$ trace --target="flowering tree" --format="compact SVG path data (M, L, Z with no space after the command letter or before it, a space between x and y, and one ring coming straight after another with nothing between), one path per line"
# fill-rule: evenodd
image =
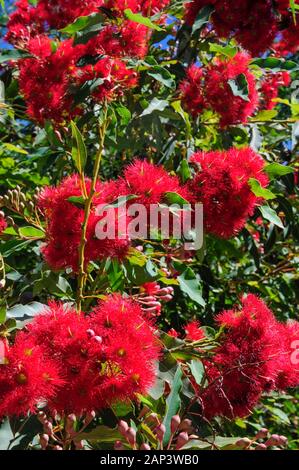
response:
M2 135L0 169L0 447L55 450L86 449L240 449L295 448L298 435L295 424L299 379L299 328L295 307L298 296L297 258L294 246L298 239L296 186L298 182L298 100L297 83L299 39L299 2L286 0L196 0L192 1L120 0L20 0L2 7L3 45L1 64L0 126Z

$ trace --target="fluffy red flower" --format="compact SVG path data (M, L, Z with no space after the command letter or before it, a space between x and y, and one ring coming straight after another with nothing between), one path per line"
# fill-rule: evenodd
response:
M78 175L74 175L65 179L56 187L49 187L44 189L40 195L39 200L39 205L45 216L47 225L46 230L46 244L42 250L44 256L48 264L54 269L62 269L70 267L76 272L78 271L79 253L78 249L81 241L82 224L84 219L84 208L78 207L67 199L71 197L78 197L83 196ZM97 193L94 198L90 215L87 227L87 241L85 251L85 261L86 265L92 260L96 260L111 257L117 257L121 258L126 255L129 244L128 239L120 239L116 236L113 240L107 239L101 240L96 237L96 227L98 222L103 218L104 214L100 216L96 214L96 209L99 204L105 204L105 202L101 197L101 186L98 182L96 189ZM90 190L90 180L86 179L87 192Z
M0 417L7 415L12 416L18 416L25 415L28 411L35 412L38 405L44 404L54 396L58 388L64 383L60 376L60 372L55 361L49 357L45 357L45 353L44 348L27 339L26 335L20 333L17 338L15 345L9 349L6 355L4 364L0 366Z
M117 400L133 399L136 393L145 393L153 385L155 378L155 361L159 359L160 349L154 333L152 321L145 317L139 305L129 299L123 298L119 295L115 294L99 304L94 310L90 318L91 324L96 334L102 337L104 346L102 363L101 367L103 371L107 371L107 377L95 389L96 398L99 408Z
M154 333L153 322L144 316L139 305L129 299L124 299L119 295L112 295L97 306L89 318L62 304L50 303L48 308L42 313L36 316L28 326L26 332L18 333L15 345L8 351L5 365L0 365L0 416L25 415L28 411L35 412L37 404L46 404L50 410L55 410L63 414L73 413L80 414L84 412L101 409L110 405L116 401L134 399L137 393L146 393L155 380L155 361L159 359L160 347Z
M70 72L83 52L83 47L73 47L72 41L65 41L59 44L56 51L52 51L52 44L50 39L46 36L37 36L29 41L28 50L34 57L21 60L19 63L20 71L20 77L19 79L20 89L25 98L27 105L27 111L28 115L42 124L47 120L53 120L59 124L65 121L66 118L72 118L81 111L76 107L72 108L73 102L73 98L70 93Z
M197 321L191 321L193 322L189 322L185 327L186 339L192 341L198 341L204 338L205 336L205 334L201 327L199 322Z
M281 346L279 337L278 324L273 314L262 301L253 295L249 295L242 300L242 309L224 312L217 317L218 323L227 329L222 340L222 344L216 350L212 360L205 363L207 378L209 383L201 395L204 415L208 418L218 415L225 416L231 419L248 415L259 400L262 392L268 392L275 388L275 382L277 375L277 366L281 356L285 351Z
M245 224L248 217L252 215L256 206L260 203L261 199L256 197L251 191L248 181L251 178L257 179L263 187L267 186L268 180L267 176L263 171L265 164L263 159L251 149L247 147L239 150L234 148L227 151L197 152L191 158L191 162L197 166L197 171L194 178L188 184L190 190L194 196L194 201L203 204L203 214L205 227L208 232L223 238L228 238L237 234Z
M88 54L93 55L101 54L109 56L113 58L131 57L138 58L142 58L147 54L148 48L148 42L150 35L148 28L143 25L130 21L126 20L118 24L109 24L100 31L99 34L90 39L86 45Z
M185 17L188 24L192 25L201 9L205 6L210 5L214 6L214 12L212 13L211 20L216 33L220 37L235 37L245 49L249 50L253 55L265 51L272 43L278 30L278 15L271 0L196 0L186 4L186 10Z
M165 193L170 192L175 192L187 200L190 196L187 188L180 185L179 179L175 176L170 176L162 166L151 164L144 160L135 159L131 165L127 166L124 172L124 177L114 182L110 182L106 187L104 193L109 200L116 200L119 196L130 195L134 195L138 197L132 199L131 203L143 204L145 207L149 208L150 204L157 204L163 202L165 198Z
M289 26L281 31L280 32L278 41L274 43L273 47L277 52L279 54L285 56L289 54L294 54L298 52L299 48L299 15L297 15L296 20L296 25L291 17L289 17L288 22L289 22Z
M218 60L208 68L205 84L205 90L206 100L210 107L221 116L220 122L222 126L226 126L230 124L241 123L247 122L247 118L253 114L256 108L258 101L255 78L248 68L250 57L243 53L237 53L232 59L222 60ZM246 100L233 94L232 90L229 84L229 80L237 80L241 76L245 77L248 85L248 96Z
M118 197L131 195L136 196L127 202L128 208L133 204L139 204L144 206L147 211L147 221L148 227L155 233L162 228L162 214L158 214L157 224L150 220L150 206L168 202L165 197L167 192L173 192L178 194L187 201L190 201L191 197L187 187L181 186L178 177L169 175L165 169L161 166L148 163L147 161L136 159L133 163L126 168L124 172L124 176L115 181L112 181L105 185L104 194L108 201L115 201ZM169 233L173 233L174 228L177 224L177 221L171 213L169 213ZM184 218L184 212L182 211L181 220ZM168 237L165 232L163 236ZM165 206L165 212L167 211Z
M248 68L250 57L243 53L238 53L232 58L223 60L217 59L205 68L200 68L194 65L188 69L186 79L181 83L180 87L183 103L186 108L193 116L197 116L205 109L210 109L219 114L221 118L219 123L224 127L228 125L247 122L247 118L253 114L256 108L258 100L255 78ZM244 77L248 85L248 97L245 99L239 96L235 96L231 87L230 81L236 81Z
M271 110L276 106L276 102L274 101L278 96L279 91L279 87L284 86L289 86L291 79L289 72L284 71L282 72L272 73L266 74L261 84L260 92L261 94L261 106L260 104L261 109Z
M186 78L181 82L180 87L181 96L184 107L195 117L202 113L207 106L204 93L204 84L205 78L204 69L193 64L187 69L186 74Z
M4 230L5 230L7 226L7 222L6 221L3 213L1 211L0 213L0 236L1 234Z

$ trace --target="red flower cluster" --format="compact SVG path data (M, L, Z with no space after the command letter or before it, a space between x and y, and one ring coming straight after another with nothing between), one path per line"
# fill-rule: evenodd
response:
M294 24L293 20L290 20L290 26L279 33L278 40L273 46L277 53L286 57L288 54L296 54L299 50L299 19L297 14L296 24Z
M178 177L169 175L165 169L161 166L150 163L144 160L136 159L131 165L127 166L122 177L117 180L109 182L106 187L105 195L108 200L116 200L119 196L130 195L138 196L127 203L134 203L143 204L147 209L152 204L156 204L164 202L165 198L165 193L170 192L175 192L188 201L189 195L187 188L181 186Z
M257 106L258 100L255 78L248 68L250 57L243 53L237 53L233 58L222 60L218 59L202 69L193 64L187 71L186 79L182 82L180 86L182 101L186 109L195 117L204 111L204 109L210 109L219 114L221 118L219 123L223 126L234 124L247 122L247 118L253 114ZM244 98L239 96L235 96L229 81L235 81L238 87L238 80L243 80L248 88L248 97Z
M77 66L78 60L83 56L88 55L89 45L84 45L73 46L73 40L66 40L57 44L45 35L39 35L30 40L28 44L28 51L34 56L19 61L20 73L20 88L27 103L27 114L42 124L47 120L52 120L61 125L66 119L70 119L82 112L79 106L74 106L74 97L71 93L89 81L102 80L95 88L92 95L96 101L110 100L122 94L123 90L136 86L137 82L137 75L132 69L128 69L120 59L105 57L101 59L94 65Z
M270 73L266 74L261 84L260 92L261 94L261 109L272 110L276 105L275 100L278 96L279 91L279 87L284 86L289 86L291 79L289 72L283 71L284 72Z
M184 331L185 332L184 339L192 342L199 341L205 338L205 333L201 326L200 322L196 320L190 322L185 326ZM179 332L172 328L166 333L170 336L175 337L173 338L178 338L181 336Z
M191 158L191 162L197 167L197 171L194 177L188 184L190 190L193 194L194 202L203 203L204 224L207 232L215 235L219 237L228 238L235 235L245 224L248 217L252 215L256 206L261 201L251 191L248 181L251 178L258 180L263 187L267 186L268 178L263 169L265 164L263 159L250 148L246 147L240 150L233 148L227 151L197 152Z
M105 198L109 201L113 201L122 196L127 196L131 195L136 196L127 202L128 208L133 204L139 204L144 206L147 211L148 219L148 229L156 233L163 228L162 223L162 213L158 214L157 224L150 224L150 206L167 203L166 192L176 193L187 201L191 201L191 195L186 186L182 186L177 176L170 176L162 166L151 164L144 160L135 159L134 162L125 169L123 177L118 178L117 180L108 182L104 191ZM176 227L177 221L172 213L169 213L169 234L173 233L174 227ZM182 208L182 218L185 216ZM168 211L165 205L164 211ZM166 218L166 212L164 214Z
M0 236L2 232L6 229L7 225L4 214L2 213L4 212L0 212Z
M289 2L284 0L273 2L270 0L195 0L186 4L185 18L187 23L191 25L193 24L202 8L208 5L215 7L211 17L214 30L219 37L234 37L243 47L254 55L261 53L271 46L281 27L281 24L287 23L290 26L285 29L286 34L285 39L287 41L291 39L287 33L289 28L292 28L293 21L291 13L289 9ZM288 45L293 48L291 41ZM298 45L298 36L295 43Z
M76 205L68 200L70 197L82 197L82 190L80 186L80 181L78 175L74 175L65 179L56 187L48 187L43 190L39 197L39 206L46 218L46 244L42 250L44 257L51 268L57 270L70 267L76 272L78 271L79 255L78 249L80 244L82 229L82 225L84 218L84 208ZM96 225L105 215L96 215L96 209L99 204L105 204L105 201L101 195L102 187L98 182L96 189L96 194L93 200L91 212L88 222L86 235L87 241L85 248L85 261L86 265L92 260L96 260L109 257L116 257L121 258L126 255L129 244L128 239L120 239L116 238L112 240L108 239L101 240L96 237ZM89 179L85 181L87 192L89 192L91 183Z
M5 364L0 366L0 416L14 416L25 415L28 411L36 412L38 405L63 413L80 413L104 408L119 400L124 401L134 398L136 393L145 393L153 383L155 378L155 361L159 358L160 350L154 334L153 323L144 317L139 306L129 299L125 299L118 295L112 295L98 305L89 317L61 304L50 303L48 310L36 317L27 327L27 331L18 334L15 343L7 354Z
M123 17L123 10L130 9L137 14L139 12L147 16L158 13L169 4L170 0L102 0L37 0L36 5L33 6L29 0L20 0L16 2L16 9L10 16L8 24L8 32L6 37L8 41L14 44L25 44L29 38L33 37L38 34L47 32L54 29L59 30L72 23L80 16L86 16L99 12L100 7L108 8L115 17ZM130 21L128 25L133 26ZM134 33L131 37L134 38Z
M20 89L27 103L27 113L41 125L47 120L52 120L58 125L82 112L82 108L74 103L74 93L87 82L95 84L91 93L93 98L97 101L110 100L118 97L137 84L137 73L126 65L124 58L132 57L141 58L147 54L150 31L146 26L124 19L123 10L129 8L136 12L147 11L151 13L159 11L170 2L134 1L125 1L121 2L98 0L88 1L53 0L49 1L41 0L34 6L27 0L20 0L17 4L17 10L11 15L8 26L7 40L30 53L33 57L18 61L20 72ZM62 40L55 39L54 29L61 29L79 17L97 12L103 6L110 9L117 17L113 20L108 20L101 30L85 44L74 45L73 40Z
M248 415L261 397L261 393L276 389L284 389L299 385L299 365L292 362L292 354L295 350L292 346L294 340L299 341L299 323L282 324L276 320L273 314L261 300L252 294L242 299L242 309L226 311L217 316L218 325L226 328L222 344L217 349L214 356L205 365L207 377L209 384L201 394L204 415L209 418L219 415L230 418L241 417Z

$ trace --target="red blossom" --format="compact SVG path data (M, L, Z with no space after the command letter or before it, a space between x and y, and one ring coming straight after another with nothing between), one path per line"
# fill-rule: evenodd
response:
M39 205L45 216L47 224L46 231L46 244L41 250L48 264L55 270L63 269L70 267L76 272L78 271L79 253L78 249L81 241L82 225L84 218L84 208L76 205L68 200L71 197L78 197L82 196L79 178L76 174L65 179L56 187L48 187L43 190L39 198ZM96 215L96 209L99 204L105 204L104 200L101 196L101 186L99 182L96 187L97 193L94 198L87 226L87 241L85 251L85 261L86 265L92 260L96 260L109 257L114 257L121 258L126 255L129 244L128 239L119 239L116 235L115 239L107 239L101 240L96 237L96 225L105 215ZM85 180L87 191L90 191L90 179Z
M285 17L291 16L285 9L286 2L273 2L270 0L196 0L186 3L185 20L192 26L200 11L204 6L211 5L215 8L211 18L211 22L216 33L219 37L234 37L246 50L250 51L253 56L263 52L271 46L278 32L280 24L281 14Z
M260 90L261 96L261 103L260 105L261 109L271 110L276 106L276 102L274 100L278 97L279 91L279 87L284 86L289 86L291 79L289 72L285 71L281 72L273 73L269 73L264 77L262 81Z
M255 208L262 200L256 197L251 190L248 181L251 178L257 179L264 188L268 183L268 177L263 171L265 164L262 158L251 149L247 147L239 150L233 148L227 151L197 152L191 158L191 162L197 167L197 171L193 179L188 184L190 190L194 196L194 202L203 203L203 210L204 224L207 231L219 237L228 238L237 234L245 224L247 219L253 214Z
M291 386L297 386L299 382L299 369L298 365L291 364L291 343L294 338L299 339L298 321L286 326L276 320L273 314L261 300L254 295L250 294L242 300L242 308L224 312L217 317L218 324L226 328L221 344L216 350L211 360L205 362L206 373L210 385L200 394L203 408L204 415L208 418L218 415L226 416L231 419L248 415L261 397L261 394L277 388L284 389Z
M191 321L193 322L189 322L185 327L186 339L190 341L198 341L204 338L205 336L205 334L203 330L200 325L199 321Z
M7 222L6 222L4 214L1 211L0 214L0 235L1 235L3 231L7 228Z
M243 53L238 53L232 58L223 60L217 59L212 63L207 66L202 68L192 65L187 71L186 79L181 83L180 88L183 103L186 109L195 117L200 114L206 109L212 110L220 115L220 124L224 127L228 125L247 122L248 117L252 115L257 107L258 99L255 78L248 68L250 57ZM239 96L235 96L230 85L230 80L238 80L240 76L244 76L248 86L248 97L245 99Z

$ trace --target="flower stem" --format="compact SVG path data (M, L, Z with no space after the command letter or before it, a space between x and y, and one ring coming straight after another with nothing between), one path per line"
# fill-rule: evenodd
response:
M91 186L89 193L85 201L84 212L84 218L82 226L81 238L79 248L79 272L78 279L77 298L76 303L78 312L82 311L81 310L87 276L85 258L85 251L87 240L87 228L92 206L93 199L96 189L96 185L99 174L100 166L104 148L105 135L108 126L107 113L107 107L104 108L104 118L102 123L99 127L99 135L100 139L99 144L99 148L96 155ZM85 187L85 177L83 171L80 176L81 178L82 187Z

